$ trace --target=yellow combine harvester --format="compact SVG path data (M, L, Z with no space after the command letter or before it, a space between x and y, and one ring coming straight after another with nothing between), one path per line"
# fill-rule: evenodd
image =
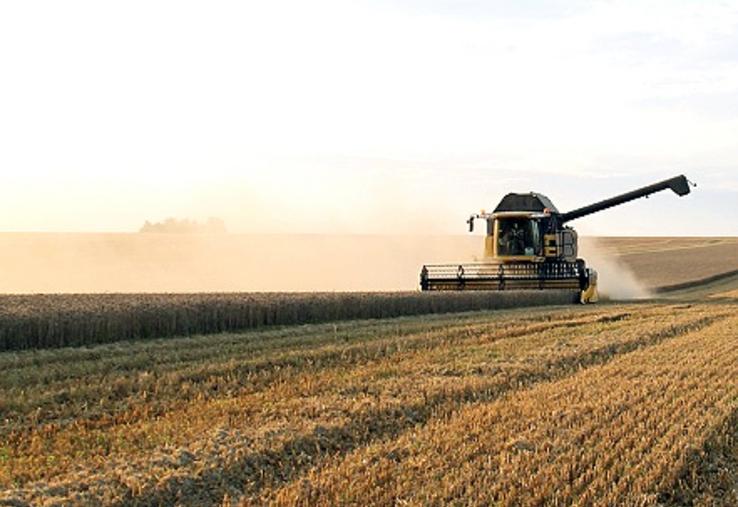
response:
M483 212L471 216L468 221L470 233L473 229L475 219L487 220L487 234L485 238L484 262L460 264L424 265L420 275L420 286L423 291L456 290L482 290L567 289L579 291L581 303L589 303L598 301L596 270L587 267L583 259L578 258L577 232L565 224L575 219L664 190L670 189L680 196L690 193L690 182L682 175L661 182L565 213L560 213L548 197L538 193L518 194L512 193L505 195L492 214Z

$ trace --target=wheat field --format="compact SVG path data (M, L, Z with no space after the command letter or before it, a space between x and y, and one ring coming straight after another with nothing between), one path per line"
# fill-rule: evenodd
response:
M649 241L614 238L600 247L620 254L640 277L685 286L646 300L577 306L552 297L544 306L521 308L526 295L384 293L280 294L144 294L4 296L0 309L0 455L0 505L224 505L510 505L738 505L738 281L733 238L700 245L694 240ZM685 266L697 263L700 276L726 273L722 278L695 283L685 275ZM655 257L671 260L656 271L652 265Z
M662 302L513 309L294 326L215 335L124 342L86 347L0 353L1 388L0 498L12 505L456 505L649 505L695 503L732 505L737 501L735 468L725 464L737 451L734 437L738 398L738 300L723 296L708 303Z

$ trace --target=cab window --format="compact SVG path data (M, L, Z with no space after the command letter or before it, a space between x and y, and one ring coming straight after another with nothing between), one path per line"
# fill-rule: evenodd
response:
M537 221L526 218L498 218L498 226L497 251L498 255L505 256L517 256L540 255L541 251L540 234Z

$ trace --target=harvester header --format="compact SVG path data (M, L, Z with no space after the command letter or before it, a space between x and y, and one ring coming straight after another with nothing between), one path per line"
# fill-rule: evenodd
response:
M493 212L473 215L467 220L471 232L476 219L487 220L487 234L485 238L484 263L427 265L421 269L420 284L422 290L500 290L523 289L568 289L580 291L581 302L595 302L598 297L596 288L597 272L586 267L585 260L578 258L578 239L576 231L565 224L573 220L671 188L679 197L690 193L690 183L684 175L666 180L561 214L550 199L543 194L533 193L522 194L512 193L505 195Z

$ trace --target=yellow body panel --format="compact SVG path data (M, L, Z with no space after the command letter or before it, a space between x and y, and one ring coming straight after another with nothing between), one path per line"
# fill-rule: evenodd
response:
M545 257L553 258L557 256L558 251L557 253L556 235L552 234L544 234L544 253Z
M495 236L491 235L487 235L485 238L484 251L484 257L488 259L496 257L496 247Z
M599 301L599 298L596 281L594 282L590 282L589 286L581 292L580 300L582 304L595 303Z
M545 261L545 257L531 256L495 256L495 262L499 264L515 264L523 262L532 263L540 263Z

